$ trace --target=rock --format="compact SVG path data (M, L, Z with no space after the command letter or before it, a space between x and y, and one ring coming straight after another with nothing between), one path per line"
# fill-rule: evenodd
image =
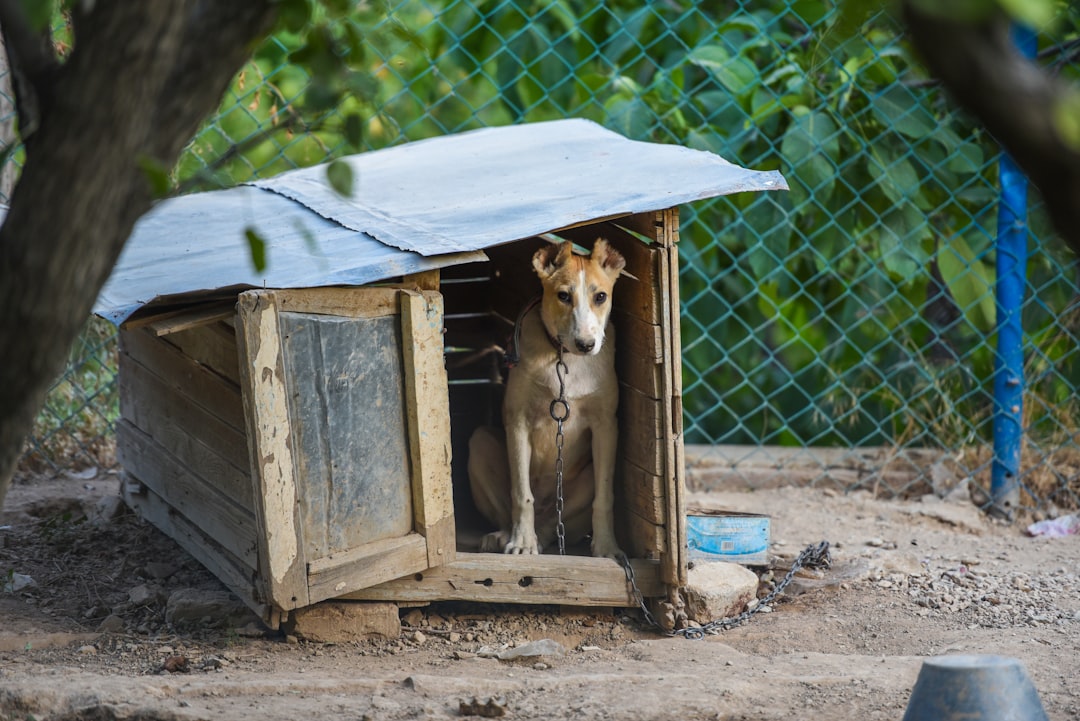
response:
M175 574L178 569L175 564L166 562L151 562L146 565L144 570L149 577L159 580L164 580Z
M7 593L14 593L36 585L34 579L29 575L13 572L8 575L8 579L4 582L2 590Z
M165 659L162 666L163 670L169 673L186 673L190 671L189 662L186 656L180 655L171 655Z
M507 704L505 698L501 697L492 697L482 701L476 697L466 700L461 700L459 704L459 712L461 716L478 716L486 718L495 718L505 716Z
M283 627L285 632L305 640L322 643L338 643L368 639L373 637L396 638L402 633L397 604L376 602L327 601L290 612L289 619Z
M524 644L520 646L499 652L496 657L502 660L528 659L546 656L562 656L567 652L562 645L552 639L542 639Z
M205 623L208 618L211 627L241 627L259 618L232 594L226 591L208 590L187 588L175 591L169 597L166 605L165 618L166 622L175 626L182 626L197 623Z
M131 603L137 606L155 606L160 605L163 599L163 592L157 587L142 584L129 589L129 599Z
M77 653L84 655L96 655L98 651L96 647L92 645L83 645L78 648Z
M884 554L878 561L880 564L880 568L883 573L898 573L913 576L923 575L926 571L925 567L917 556L913 554L901 552Z
M424 620L424 614L422 610L414 608L407 612L401 619L402 623L407 626L415 627L419 627Z
M100 526L107 525L122 515L126 511L126 507L122 497L118 495L112 496L105 496L97 500L97 501L88 513L89 519L93 525Z
M977 535L982 533L986 526L986 521L982 512L974 506L940 502L921 504L917 510L918 514L970 532Z
M748 569L738 564L727 562L706 562L697 564L689 570L687 587L685 591L686 603L686 610L688 617L700 623L707 623L711 621L732 616L742 612L750 601L756 597L758 585L758 577Z
M122 633L125 629L125 625L124 621L121 617L114 614L111 614L102 620L97 629L99 633Z

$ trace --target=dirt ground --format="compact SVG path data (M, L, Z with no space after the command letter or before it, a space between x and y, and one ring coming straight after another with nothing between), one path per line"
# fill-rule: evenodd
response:
M229 610L183 624L172 600L180 589L221 596L219 583L166 537L114 506L115 476L84 474L50 481L36 479L13 486L0 520L0 719L398 719L499 716L517 719L900 719L924 657L946 654L999 654L1019 658L1027 668L1051 720L1080 717L1080 537L1028 538L1021 527L990 523L964 498L893 501L800 488L704 494L704 504L771 515L777 575L805 545L827 539L833 545L834 565L828 572L802 575L779 603L742 626L699 641L665 637L644 628L636 611L443 603L401 611L404 628L400 638L318 645L270 633ZM558 643L564 652L505 662L490 654L544 638Z

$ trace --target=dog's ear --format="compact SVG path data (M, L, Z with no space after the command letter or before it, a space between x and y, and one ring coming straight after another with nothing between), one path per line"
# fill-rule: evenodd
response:
M540 278L548 278L567 263L572 254L572 243L565 241L556 245L549 244L536 251L533 257L533 266Z
M616 278L626 265L625 259L618 251L611 247L607 241L603 238L598 238L594 245L592 252L592 260L599 265L602 270L611 278Z

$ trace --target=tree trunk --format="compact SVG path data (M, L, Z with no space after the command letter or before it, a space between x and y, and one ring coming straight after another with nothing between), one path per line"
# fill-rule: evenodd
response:
M15 130L15 115L14 94L6 51L0 44L0 147L5 148L18 142ZM10 157L0 167L0 203L7 204L11 196L17 175L17 167Z
M250 53L253 43L268 31L274 10L270 0L155 0L151 2L97 1L88 15L76 10L74 50L64 64L53 63L41 73L42 60L14 50L31 47L33 38L16 37L18 23L4 22L3 31L15 75L19 109L37 107L36 128L19 114L22 128L32 128L25 139L26 161L0 233L0 506L28 433L50 383L62 371L70 346L82 327L136 220L152 206L150 186L139 164L143 158L170 169L202 120L216 107L229 82ZM20 77L30 77L34 97L29 97Z
M1041 192L1056 230L1075 252L1080 253L1080 147L1065 140L1055 120L1069 91L1069 87L1020 55L1010 39L1008 18L1002 12L993 12L981 21L954 20L947 17L947 9L937 13L927 12L922 1L906 0L903 5L905 20L915 45L933 74L940 79L956 100L979 119Z

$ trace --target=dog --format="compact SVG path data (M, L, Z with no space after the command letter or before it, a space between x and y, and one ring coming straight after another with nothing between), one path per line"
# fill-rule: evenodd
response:
M545 247L536 252L531 261L544 289L540 300L523 312L515 329L517 365L511 368L506 384L503 408L503 430L480 426L470 439L468 469L471 490L478 509L498 530L484 536L480 551L513 554L539 554L557 538L556 423L551 416L552 400L559 398L560 382L555 368L563 348L565 396L570 411L563 425L563 508L564 540L568 546L591 534L591 555L618 559L621 555L615 536L613 483L618 432L616 418L619 390L615 372L615 333L610 321L613 287L626 263L622 255L600 237L588 257L574 254L570 241Z

